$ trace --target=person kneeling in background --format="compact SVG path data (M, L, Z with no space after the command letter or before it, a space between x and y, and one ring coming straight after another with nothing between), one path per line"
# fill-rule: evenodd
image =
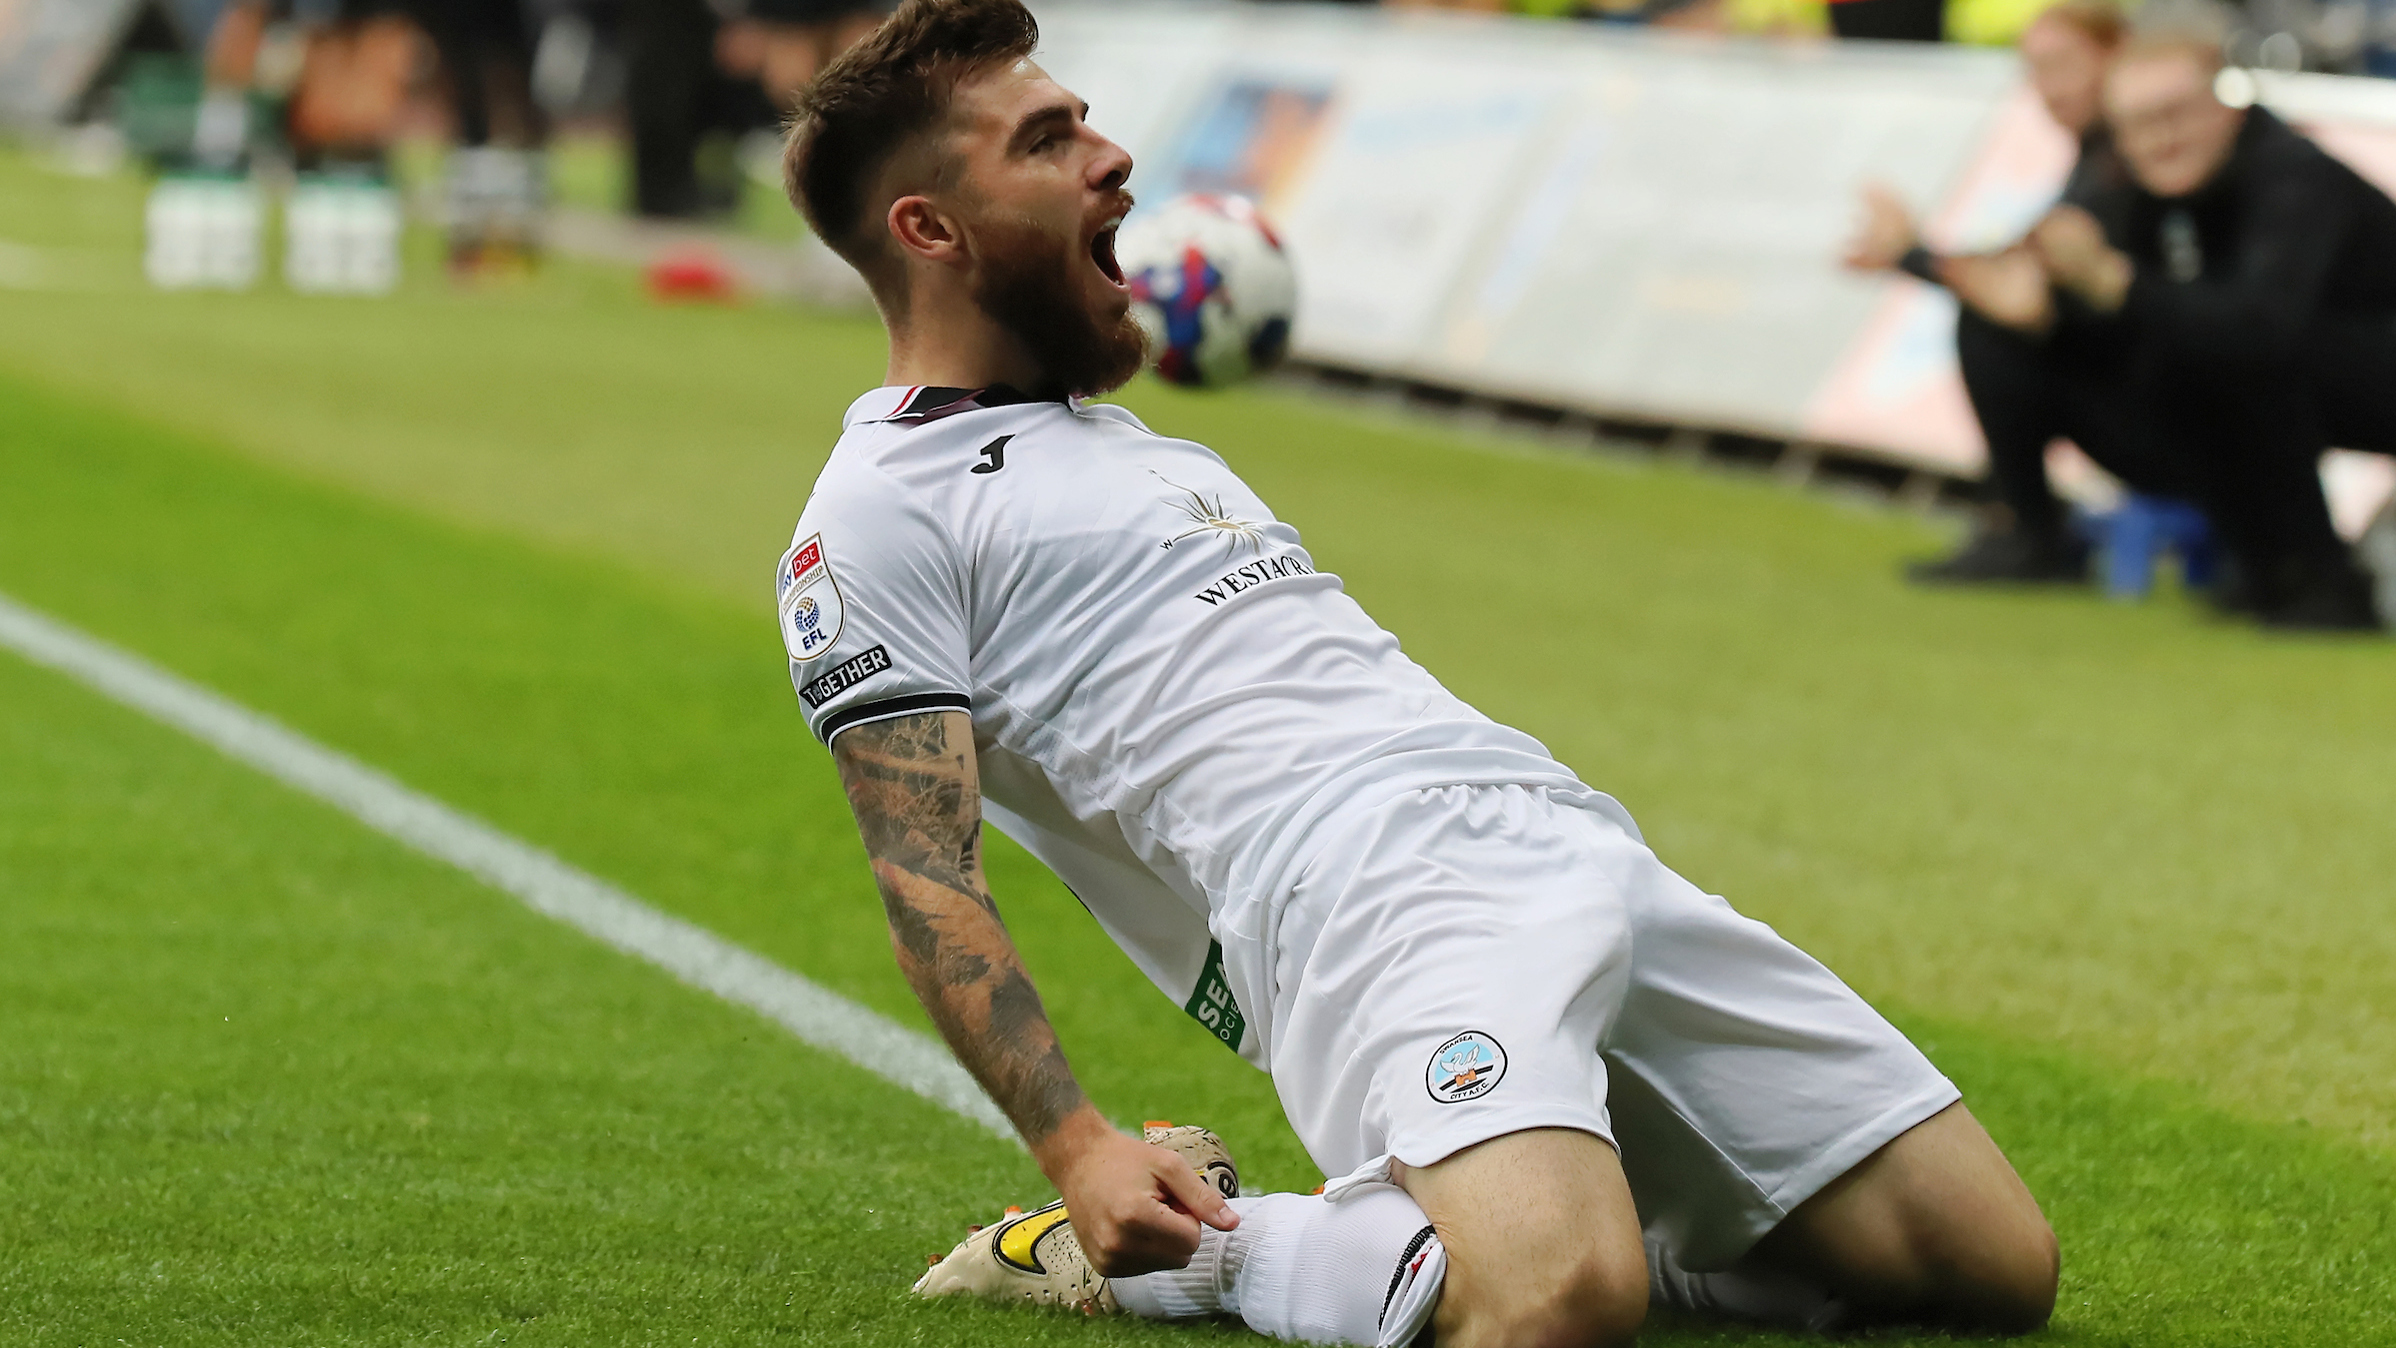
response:
M2319 476L2319 458L2331 445L2396 453L2396 202L2264 108L2226 106L2216 92L2222 70L2219 41L2178 33L2132 46L2107 82L2107 107L2137 189L2129 197L2118 247L2086 213L2059 209L2034 231L2032 244L2061 298L2061 317L2152 366L2147 414L2242 569L2223 600L2276 626L2336 629L2376 628L2370 585L2332 526Z
M1863 192L1864 219L1843 260L1853 270L1905 273L1932 284L1953 286L1965 302L1958 319L1957 354L1967 388L1991 449L1992 515L1963 551L1909 569L1918 581L2080 582L2088 576L2089 546L2072 532L2045 480L2044 449L2055 438L2088 439L2088 409L2105 401L2080 392L2088 361L2066 341L2049 341L2049 333L2021 333L1972 307L1973 296L2047 286L2045 274L2025 239L1988 254L1937 254L1925 247L1914 216L1888 188L1873 184ZM2043 11L2025 30L2019 46L2025 75L2051 118L2078 142L2078 154L2058 201L2112 217L2130 182L2102 115L2105 76L2126 35L2126 18L2113 0L2063 0ZM2033 479L2019 484L2007 478L2024 471Z
M2010 510L2010 528L2034 534L2064 527L2044 472L2043 445L2011 422L2062 406L2054 432L2068 434L2093 458L2139 491L2188 498L2204 508L2237 565L2215 598L2272 626L2353 631L2377 627L2369 582L2333 529L2318 475L2319 456L2331 445L2396 453L2396 216L2396 202L2265 109L2224 104L2218 31L2197 23L2134 35L2106 80L2106 116L2133 184L2115 201L2057 207L2004 266L1947 277L1965 303L2012 335L2014 363L1972 389L1990 434L1991 478ZM1974 539L1937 580L2018 579L1959 567L1987 538Z

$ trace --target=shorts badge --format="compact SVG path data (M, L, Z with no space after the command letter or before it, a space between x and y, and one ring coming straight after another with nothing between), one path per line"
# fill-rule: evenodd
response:
M1434 1100L1444 1104L1465 1102L1487 1094L1501 1082L1507 1067L1506 1053L1494 1037L1480 1030L1462 1032L1440 1045L1433 1053L1426 1074L1426 1087Z
M814 660L829 652L840 634L846 613L837 584L830 570L819 534L813 535L783 554L777 573L777 594L781 630L790 659L801 662Z

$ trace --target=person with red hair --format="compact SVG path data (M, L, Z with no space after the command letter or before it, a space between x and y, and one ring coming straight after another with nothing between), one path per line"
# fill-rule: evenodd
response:
M1864 220L1844 259L1853 270L1903 273L1954 289L1963 306L1958 322L1957 356L1991 450L1992 491L1998 500L1967 545L1948 557L1914 565L1909 574L1926 583L2081 581L2088 572L2088 548L2069 528L2045 487L2044 445L2059 432L2044 417L2024 412L2052 400L2024 398L2019 390L2054 353L1990 315L2023 289L2045 289L2046 279L2025 239L1987 254L1938 255L1924 245L1916 218L1890 190L1873 185L1864 191ZM2059 202L2101 211L2128 190L2128 178L2101 110L2105 76L2126 35L2126 18L2113 0L2062 0L2031 21L2019 44L2025 75L2052 120L2078 141L2078 157L2060 193ZM2034 472L2036 487L2010 478Z

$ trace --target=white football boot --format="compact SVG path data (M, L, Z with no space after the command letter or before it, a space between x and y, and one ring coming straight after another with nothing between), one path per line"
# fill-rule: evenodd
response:
M993 1300L1069 1307L1091 1314L1112 1314L1121 1311L1107 1279L1092 1270L1073 1231L1062 1200L1027 1213L1012 1207L996 1225L976 1228L944 1258L935 1261L912 1289L923 1297L971 1295ZM1205 1128L1151 1121L1143 1127L1143 1140L1181 1154L1196 1172L1226 1198L1238 1196L1237 1168L1221 1139Z
M1201 1126L1176 1126L1166 1121L1148 1121L1143 1128L1144 1141L1181 1154L1196 1173L1211 1184L1224 1199L1240 1197L1240 1183L1236 1165L1220 1137Z

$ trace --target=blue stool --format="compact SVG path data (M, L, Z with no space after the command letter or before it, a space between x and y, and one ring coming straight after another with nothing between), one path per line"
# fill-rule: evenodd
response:
M2166 552L2177 555L2183 584L2190 589L2206 588L2212 581L2219 549L2209 522L2195 506L2175 499L2130 493L2113 512L2083 516L2082 530L2102 555L2105 590L2109 597L2130 602L2144 598L2151 589L2156 560Z

